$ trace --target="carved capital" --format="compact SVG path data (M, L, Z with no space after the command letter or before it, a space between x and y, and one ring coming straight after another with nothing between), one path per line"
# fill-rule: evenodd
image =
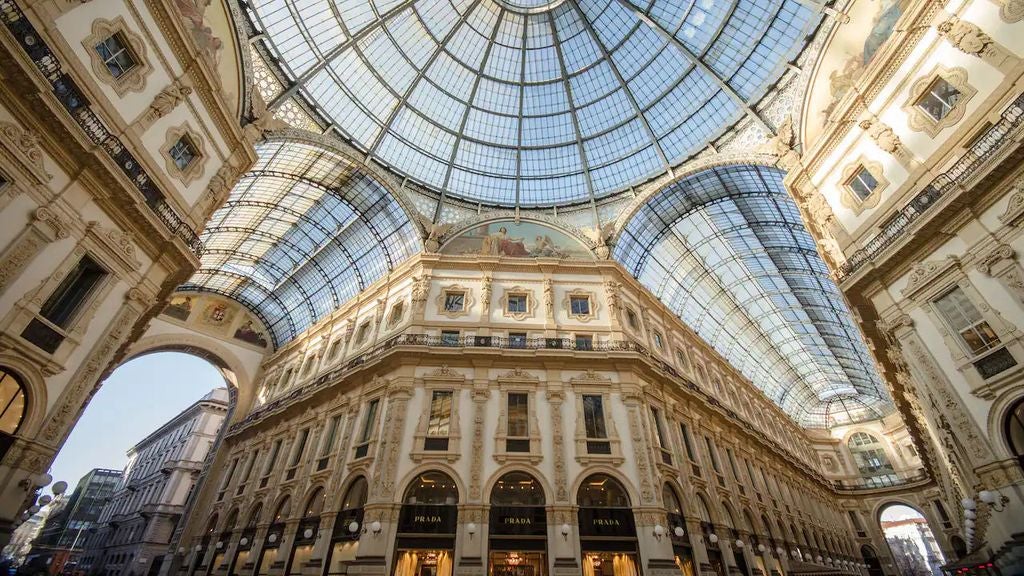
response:
M976 268L981 272L987 275L992 275L992 269L995 264L1005 260L1013 260L1015 256L1015 252L1012 247L1006 244L999 244L984 255L979 258L976 264Z

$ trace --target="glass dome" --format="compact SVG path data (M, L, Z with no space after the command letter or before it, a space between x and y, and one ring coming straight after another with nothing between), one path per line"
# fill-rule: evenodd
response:
M247 8L289 85L271 104L272 108L298 95L367 155L406 176L451 196L491 205L526 206L567 205L607 196L663 173L697 153L746 115L765 126L753 108L797 52L819 19L815 11L794 0L414 0L397 1L253 0Z

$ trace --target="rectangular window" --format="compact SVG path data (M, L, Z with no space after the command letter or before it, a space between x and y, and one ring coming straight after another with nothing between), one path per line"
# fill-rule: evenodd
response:
M512 348L525 348L527 341L527 333L509 333L509 346Z
M653 338L655 346L660 350L663 349L663 340L662 336L659 332L655 331L653 334Z
M364 443L369 442L374 428L376 416L379 404L379 399L374 399L369 403L363 424L363 427L359 442Z
M460 331L446 331L441 332L441 342L443 346L459 346L460 338Z
M687 359L684 352L678 349L676 351L676 356L677 362L680 368L686 369L688 365Z
M1000 340L991 327L961 288L957 287L952 290L934 302L935 306L946 322L959 337L971 355L978 355L1000 345Z
M447 312L460 312L464 310L465 300L465 292L445 292L444 309Z
M603 398L599 395L583 395L582 399L583 405L586 435L589 438L595 438L602 439L607 438L607 434L603 409Z
M651 407L651 413L653 418L658 441L661 451L661 458L663 463L667 465L672 465L672 457L670 448L666 440L664 433L660 414L657 408Z
M403 316L404 312L404 302L398 302L392 307L388 322L388 326L392 327L398 324L401 320Z
M127 47L127 43L121 33L115 33L94 46L109 73L115 78L119 78L134 68L137 64L135 58Z
M362 344L366 339L369 333L370 326L370 322L366 321L361 324L357 332L356 339L356 344Z
M570 307L572 315L590 315L590 300L588 296L570 296Z
M301 460L304 453L309 434L309 428L304 428L299 432L289 463L289 468L297 466Z
M507 311L510 313L527 313L527 296L524 294L510 294L507 299Z
M943 78L939 77L932 82L917 102L917 106L936 121L942 120L955 108L961 97L961 92L951 84Z
M630 327L634 330L639 330L639 321L635 312L630 308L626 309L627 320Z
M712 441L709 437L705 437L706 444L709 455L713 468L716 472L721 473L721 471L718 460L717 455Z
M687 424L685 422L681 422L680 425L681 433L685 448L688 459L696 463L696 459L692 445Z
M318 456L321 458L328 456L333 451L334 445L341 419L341 415L330 417L323 439Z
M267 486L267 478L272 472L275 466L282 444L282 440L278 439L273 443L270 454L263 469L262 475L263 477L260 482L260 488Z
M60 327L66 327L107 273L98 263L87 255L82 257L71 272L63 279L54 292L44 303L40 310L40 315L47 320Z
M449 433L452 411L452 405L453 395L452 391L445 391L435 390L432 394L427 432L427 436L440 437L447 437Z
M520 392L510 392L507 397L508 408L507 435L511 437L525 437L529 436L529 429L528 416L529 412L528 403L528 394Z
M593 338L591 335L577 334L575 337L575 344L577 350L593 350Z
M184 171L193 161L197 155L196 149L190 138L186 135L179 138L177 142L172 146L168 152L172 159L175 165L179 170Z
M861 201L866 200L875 191L878 186L878 181L870 171L865 166L859 166L852 177L846 184L850 191Z

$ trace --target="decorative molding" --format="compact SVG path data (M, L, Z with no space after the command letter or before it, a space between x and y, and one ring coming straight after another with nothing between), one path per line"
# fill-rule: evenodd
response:
M1013 23L1024 19L1024 0L991 0L1000 6L1000 16L1002 20L1009 23Z
M450 284L442 287L436 301L438 314L451 319L455 319L460 317L469 315L473 305L475 302L473 298L471 289L459 284ZM445 301L447 293L456 293L461 291L464 295L463 305L461 310L453 311L446 310L445 305ZM414 299L415 297L415 288L414 290Z
M14 123L0 121L0 144L24 165L27 170L35 176L39 183L45 184L52 179L52 175L47 172L44 163L44 153L39 143L39 136L30 130L23 129Z
M131 235L127 232L114 228L106 228L96 221L90 221L87 225L87 231L98 239L121 260L122 264L126 266L129 270L137 270L141 267L141 263L136 259L136 249Z
M1000 69L1004 62L1017 60L1016 56L1003 47L977 25L971 22L961 19L956 16L951 16L946 20L940 23L937 27L938 33L957 49L969 55L977 57Z
M875 207L879 204L883 191L889 187L889 182L884 176L884 169L881 164L861 156L843 169L839 185L841 192L840 198L842 205L852 210L855 214L859 215L865 210ZM877 182L877 186L866 199L861 200L851 189L849 183L857 173L861 167L867 170Z
M92 70L97 80L112 87L119 97L123 97L130 92L141 92L145 89L147 77L152 71L152 67L147 58L147 49L143 37L129 29L123 17L119 16L113 20L97 19L92 22L90 35L81 42L89 57ZM111 74L96 48L97 45L114 34L119 34L126 44L135 65L119 77L115 77Z
M566 469L564 434L562 416L562 408L565 397L564 393L559 390L548 390L545 395L550 407L551 417L552 437L555 498L557 502L563 502L568 500L567 474Z
M193 92L192 87L183 84L180 80L171 83L157 94L152 102L139 118L136 123L137 129L141 132L145 131L154 124L157 120L166 116L171 112Z
M569 318L582 323L586 323L597 318L597 314L599 305L595 292L579 289L575 289L567 292L562 302L563 307L564 307ZM575 314L572 312L571 301L573 297L586 297L589 301L589 314Z
M503 374L498 377L498 381L538 382L539 378L528 371L524 370L521 367L517 367Z
M569 380L570 384L574 386L591 386L595 385L600 386L608 386L612 384L612 379L597 372L593 369L588 369L583 373Z
M164 143L160 149L160 154L164 157L166 172L187 186L203 175L208 156L205 150L205 145L200 135L191 129L186 123L168 130L165 139ZM183 137L187 137L195 152L195 156L183 170L179 168L170 154L171 148Z
M449 366L445 364L423 375L423 377L428 378L448 380L453 380L464 381L465 377L463 374L450 368Z
M502 307L502 313L504 317L519 320L523 320L529 318L534 318L537 305L537 301L532 290L517 285L504 290L500 303ZM514 296L519 295L525 296L526 304L526 310L522 312L513 312L509 311L508 306L510 296Z
M978 91L968 83L968 71L963 67L947 68L938 64L931 72L917 80L911 87L908 98L904 103L902 107L908 118L908 124L912 130L923 132L934 139L941 131L958 123L965 116L967 104ZM931 84L938 78L942 78L959 91L961 97L945 117L940 120L936 120L917 105Z
M953 256L949 256L943 260L919 262L911 267L907 285L902 292L905 297L913 299L936 279L941 275L954 266L959 266L960 260Z
M859 125L881 150L901 160L907 160L910 156L909 152L891 126L883 122L876 116L872 116L861 121Z
M1000 262L1014 260L1016 255L1012 247L1006 244L1000 243L983 255L979 257L974 266L982 273L990 276L993 275L993 267Z

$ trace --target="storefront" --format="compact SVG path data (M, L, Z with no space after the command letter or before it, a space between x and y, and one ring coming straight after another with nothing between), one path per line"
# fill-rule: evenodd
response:
M342 501L342 508L337 517L332 531L330 544L325 561L326 569L326 576L334 576L347 573L347 565L354 560L358 549L360 536L364 529L364 508L367 497L367 483L364 477L359 477L349 486Z
M418 475L407 489L399 515L394 576L452 576L458 515L458 490L454 481L444 473L433 471Z
M248 575L252 573L252 565L247 566L252 560L251 552L255 542L256 530L260 515L262 511L262 505L258 502L252 509L249 514L248 519L242 531L233 556L227 571L228 576L240 576L243 574Z
M667 513L667 519L668 523L667 530L672 545L674 560L682 575L687 576L697 576L696 566L693 559L693 554L681 503L675 491L669 484L664 484L663 489L663 500Z
M488 521L489 539L488 543L489 549L488 563L490 576L547 576L547 517L543 489L535 478L523 472L509 472L497 481L491 492Z
M278 561L279 552L283 537L285 527L285 523L275 523L270 526L261 549L256 566L255 576L269 576L273 565Z
M317 488L308 499L304 508L302 518L299 522L287 563L285 567L285 575L290 576L298 576L302 574L305 565L312 555L319 530L320 518L324 503L325 494L323 488Z
M577 498L579 531L584 576L639 576L641 572L634 518L628 494L618 481L606 474L596 474L587 478L580 487Z

